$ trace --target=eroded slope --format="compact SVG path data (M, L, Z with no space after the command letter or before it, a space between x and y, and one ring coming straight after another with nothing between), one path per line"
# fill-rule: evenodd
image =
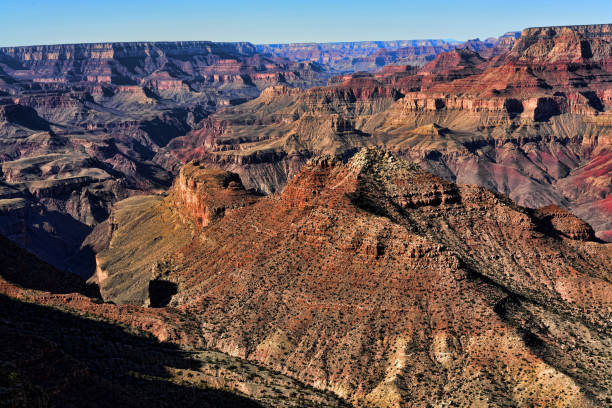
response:
M517 206L505 197L476 186L454 185L378 149L363 149L346 164L331 155L311 160L280 193L225 212L223 217L204 225L188 245L152 260L153 276L177 285L169 304L192 314L200 323L207 344L237 356L261 363L320 388L331 390L360 406L367 403L379 406L417 406L476 403L485 406L598 406L608 401L612 360L609 350L611 298L610 283L611 245L597 242L591 227L558 206L535 211ZM198 165L188 164L186 172L202 177L201 185L207 184L211 173ZM100 255L124 257L119 246ZM119 227L118 231L140 233L138 226Z
M0 256L0 405L10 407L52 407L61 406L84 407L136 407L144 405L155 407L241 407L344 406L343 401L328 393L323 393L286 376L219 352L202 348L203 342L197 323L189 314L172 308L150 308L104 303L76 276L59 271L0 236L1 247Z

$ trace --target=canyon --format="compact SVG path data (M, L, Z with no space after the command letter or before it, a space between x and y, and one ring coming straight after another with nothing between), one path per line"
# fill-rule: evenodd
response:
M612 23L580 26L536 27L483 40L425 40L282 44L223 43L204 41L73 44L0 48L0 400L15 406L77 406L87 399L93 406L328 407L598 407L612 404L612 113Z
M74 44L0 48L0 157L2 176L0 187L0 232L57 267L89 277L95 268L93 254L97 249L87 243L87 237L99 223L107 219L114 203L133 195L158 193L170 187L175 170L160 165L154 158L171 140L207 125L203 120L221 108L240 104L257 97L263 89L277 85L285 85L295 90L325 84L337 69L332 63L322 63L313 58L301 59L263 53L261 47L246 43L220 43L201 41ZM359 42L343 45L355 49L353 56L366 58L374 51L394 50L417 42L404 41L379 43ZM423 51L430 58L449 48L448 45Z
M92 250L83 243L94 227L107 218L114 203L135 194L161 192L170 186L173 175L152 160L158 150L174 138L198 127L201 120L222 106L240 103L259 95L260 90L270 85L285 84L301 88L325 83L326 72L316 63L295 63L286 59L262 57L250 43L177 42L173 43L125 43L58 45L5 48L0 49L0 155L2 178L0 189L0 232L55 266L89 277L94 269Z
M267 88L258 98L241 105L225 108L205 119L202 127L172 141L157 153L155 161L175 172L187 160L197 159L239 174L246 186L265 193L280 191L309 158L328 152L348 158L361 147L376 145L395 152L439 176L461 184L478 184L507 195L519 204L535 208L553 204L569 209L592 224L601 239L612 239L612 209L610 205L612 187L611 136L611 58L610 25L525 29L510 52L486 58L467 46L440 54L421 69L389 65L376 73L346 74L330 78L330 85L302 90L281 86Z

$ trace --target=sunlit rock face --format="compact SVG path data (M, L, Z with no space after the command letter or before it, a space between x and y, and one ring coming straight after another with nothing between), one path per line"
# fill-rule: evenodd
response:
M374 148L363 148L346 163L339 157L325 155L309 160L280 193L265 197L251 196L234 181L236 174L203 169L202 164L189 163L181 172L180 181L162 202L143 207L116 223L110 248L99 255L110 274L100 287L110 300L132 303L143 301L116 288L132 288L151 278L174 284L168 305L192 313L208 346L280 371L313 386L335 392L358 406L427 406L454 400L459 405L479 400L488 405L597 406L605 401L609 388L606 373L612 369L604 351L610 306L610 245L598 242L588 224L556 206L533 210L518 206L506 197L474 185L458 185L435 176L393 154ZM124 237L135 237L136 243L126 246ZM142 265L137 271L128 265ZM225 208L215 213L211 208Z

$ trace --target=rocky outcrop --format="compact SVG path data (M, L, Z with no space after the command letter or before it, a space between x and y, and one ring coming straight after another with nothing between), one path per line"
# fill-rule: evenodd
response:
M327 155L308 161L282 192L232 211L201 229L193 239L176 251L167 253L156 269L164 280L177 286L169 304L197 315L207 345L278 370L321 389L328 389L350 400L355 406L427 406L453 400L458 405L479 400L491 405L598 406L609 397L608 373L612 367L605 354L610 303L610 246L593 241L593 235L586 224L561 209L551 207L536 211L517 206L506 197L473 185L455 185L422 170L417 166L376 148L365 148L345 163L340 158ZM129 233L134 237L143 235L142 224L117 224L116 234ZM138 263L141 255L117 245L115 255ZM123 279L134 284L138 279L123 269ZM200 211L192 211L191 220L198 222ZM431 127L429 132L445 133L439 127ZM164 230L168 221L154 224Z
M540 222L543 227L551 230L551 232L556 232L571 239L578 240L595 240L595 235L593 229L587 223L576 217L566 210L554 205L551 205L535 210L534 215Z
M205 169L197 162L192 162L182 168L176 180L171 194L174 199L174 204L184 215L194 221L200 227L205 227L216 220L224 216L226 212L254 203L256 198L245 190L238 175L220 170Z

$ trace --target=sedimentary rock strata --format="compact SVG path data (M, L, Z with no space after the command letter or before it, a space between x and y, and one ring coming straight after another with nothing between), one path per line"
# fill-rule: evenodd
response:
M131 195L156 192L166 189L172 184L173 174L152 161L155 154L172 139L198 127L201 120L219 107L237 104L256 97L262 89L272 85L303 87L325 83L327 75L324 69L315 63L301 63L275 57L263 57L248 43L179 42L79 44L0 48L0 160L2 168L2 183L0 197L3 214L11 222L0 223L0 231L58 267L89 277L95 267L90 249L83 243L95 226L107 218L114 203Z
M174 140L156 155L155 161L176 172L183 162L194 159L238 173L247 187L268 193L282 190L287 182L308 159L319 154L332 153L349 157L362 146L375 145L393 150L444 178L462 183L476 183L508 195L520 204L535 207L555 204L575 212L592 224L599 238L609 237L611 215L606 201L612 192L610 158L611 107L609 25L525 29L510 51L487 59L468 46L441 54L416 73L413 68L387 69L378 73L347 75L334 78L331 85L289 94L279 88L243 105L224 109L204 121L202 127ZM443 132L423 133L424 127L439 127Z

